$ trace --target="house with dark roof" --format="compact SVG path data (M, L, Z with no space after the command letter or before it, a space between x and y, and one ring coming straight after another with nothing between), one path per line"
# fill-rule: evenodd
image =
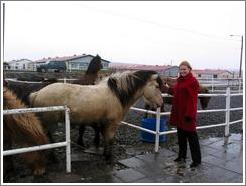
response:
M69 71L74 70L87 70L88 66L90 62L95 56L88 54L83 54L81 55L75 55L71 56L57 57L53 58L49 57L50 58L45 58L35 61L37 67L41 65L52 61L61 62L65 62ZM105 70L109 68L109 65L110 61L103 59L101 59L102 64L103 68L102 70Z

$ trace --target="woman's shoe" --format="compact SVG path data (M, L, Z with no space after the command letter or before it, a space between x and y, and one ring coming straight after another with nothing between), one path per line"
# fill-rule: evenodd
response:
M190 164L190 168L196 167L200 165L202 163L200 162L193 162Z
M176 162L183 162L181 163L185 162L184 163L186 162L185 158L184 158L179 157L173 160Z

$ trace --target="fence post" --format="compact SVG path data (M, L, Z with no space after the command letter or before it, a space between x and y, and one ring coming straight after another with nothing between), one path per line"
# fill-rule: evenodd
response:
M66 161L67 165L66 168L68 173L72 172L71 171L71 146L70 131L70 119L69 114L70 110L66 105L65 108L65 119L66 139L67 144L66 147Z
M212 75L212 92L214 92L214 77Z
M225 128L225 132L224 145L227 145L228 143L229 138L230 134L229 129L230 125L229 127L230 117L230 109L229 111L230 107L230 87L227 87L226 92L226 109L225 120L226 124Z
M156 128L155 143L155 151L157 154L159 147L159 141L160 127L160 107L158 107L156 113L157 111L156 116Z
M65 84L67 82L66 77L63 79L64 81Z

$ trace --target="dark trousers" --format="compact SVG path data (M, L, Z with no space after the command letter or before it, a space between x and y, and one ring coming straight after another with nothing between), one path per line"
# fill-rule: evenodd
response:
M193 162L201 163L201 155L200 146L197 133L196 131L192 132L181 130L183 129L178 128L177 131L178 136L179 152L179 157L182 158L186 159L187 151L187 138L189 143L191 154L191 155Z

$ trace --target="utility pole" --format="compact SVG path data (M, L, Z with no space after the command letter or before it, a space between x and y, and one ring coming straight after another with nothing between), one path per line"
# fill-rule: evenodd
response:
M3 41L3 59L2 57L3 61L2 64L4 61L4 51L5 53L4 46L5 32L5 3L3 3L3 39L2 37Z
M240 67L239 74L239 78L241 78L241 72L242 64L242 60L243 46L243 34L241 37L241 49L240 62Z
M241 74L242 62L243 46L243 35L230 35L231 37L236 36L242 37L241 38L241 47L240 60L239 74L239 78L241 78Z

